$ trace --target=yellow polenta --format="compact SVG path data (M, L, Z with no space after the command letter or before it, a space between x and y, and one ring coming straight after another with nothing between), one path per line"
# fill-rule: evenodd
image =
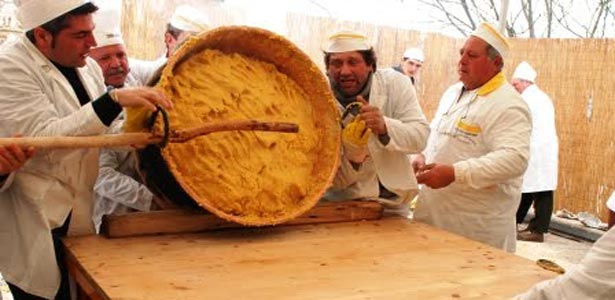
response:
M164 151L165 156L171 158L168 162L184 188L189 190L196 201L233 216L237 216L248 223L270 219L276 219L299 207L310 192L315 181L328 180L318 174L314 162L318 161L319 134L311 101L297 84L270 64L238 54L226 54L216 50L204 50L183 61L173 72L173 76L161 79L161 87L174 104L174 109L170 113L170 126L174 129L189 128L209 122L252 119L262 121L278 121L298 123L299 133L289 133L236 131L215 133L195 139L183 144L170 144Z

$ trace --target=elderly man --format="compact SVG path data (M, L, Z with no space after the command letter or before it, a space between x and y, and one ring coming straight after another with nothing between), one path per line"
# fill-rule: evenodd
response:
M96 26L94 34L98 45L90 50L90 55L98 64L101 67L106 85L113 88L144 86L144 82L137 80L130 72L127 50L123 40L120 28L120 16L119 11L111 9L99 11L95 14L95 20Z
M517 240L540 242L544 242L544 233L548 234L553 207L553 194L557 186L558 172L558 140L556 131L554 106L551 100L535 83L537 74L530 64L524 61L517 66L513 75L511 83L520 94L530 109L533 124L530 142L530 156L527 169L523 178L521 202L516 213L516 224L522 224L529 209L534 202L535 217L529 223L526 229L518 233Z
M191 6L185 4L177 6L166 28L164 36L165 49L165 55L157 60L151 61L145 61L131 58L130 63L132 67L131 74L136 79L145 84L149 82L151 75L166 63L166 59L172 55L176 50L186 39L199 33L210 29L211 26L207 17L199 12L199 10Z
M340 32L330 36L324 59L331 87L342 111L345 107L343 126L343 152L340 168L335 178L333 185L324 198L333 199L377 198L381 196L396 199L392 205L405 203L413 197L417 188L416 180L411 173L411 166L407 154L417 153L423 149L429 132L428 124L418 102L409 78L391 69L376 70L376 54L364 34L352 32Z
M416 86L418 80L419 74L424 62L424 54L422 50L418 48L408 48L404 53L401 60L400 64L392 69L404 74L410 78L412 82L412 84Z
M22 0L18 8L18 16L26 33L17 41L3 46L0 52L0 80L3 84L0 94L0 135L8 136L14 133L21 133L27 136L83 136L103 133L125 107L146 107L154 111L157 104L169 108L170 104L161 93L149 88L106 90L100 68L88 55L91 47L97 46L93 35L94 24L92 15L98 8L88 0ZM15 174L12 182L5 192L0 193L0 269L8 283L15 299L69 299L67 276L63 261L63 252L60 240L65 234L85 234L95 232L91 222L92 190L98 172L98 149L68 149L51 151L40 150Z
M509 47L506 39L488 24L481 24L466 41L460 52L458 72L461 83L455 84L444 93L431 126L432 131L423 154L416 157L413 162L418 182L427 185L421 189L414 214L415 219L510 252L515 252L516 240L515 213L519 203L522 176L527 166L531 128L531 117L527 106L520 96L506 80L502 71L504 63L503 59Z
M136 155L134 151L126 149L102 149L99 162L100 166L99 176L94 187L94 205L92 219L98 234L102 221L103 215L120 214L135 211L149 211L151 207L154 196L148 188L142 184L138 171ZM142 86L144 84L134 78L129 72L128 58L120 28L120 15L118 10L100 10L95 15L96 27L94 31L98 46L91 50L90 56L95 59L102 69L106 84L110 87L114 88ZM123 119L113 127L112 132L118 134L123 123Z

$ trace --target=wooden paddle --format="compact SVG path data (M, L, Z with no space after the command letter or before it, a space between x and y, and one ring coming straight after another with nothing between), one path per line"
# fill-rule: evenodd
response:
M128 133L93 136L69 136L35 137L0 138L0 146L6 146L14 144L21 147L34 147L38 149L84 148L108 148L132 146L142 146L150 144L161 144L164 140L163 134L144 132ZM216 132L229 131L268 131L290 133L296 133L299 129L298 125L294 123L280 122L262 122L254 120L235 120L233 121L228 121L207 123L200 126L179 130L171 130L168 138L170 143L182 143L197 137Z

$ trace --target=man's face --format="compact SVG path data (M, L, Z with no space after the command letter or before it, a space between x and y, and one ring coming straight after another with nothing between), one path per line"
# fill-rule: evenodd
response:
M422 63L416 60L408 58L406 58L406 59L402 61L402 69L405 75L412 77L417 77L422 66Z
M358 94L365 84L368 79L369 75L373 70L372 66L367 64L360 52L354 51L353 50L352 52L336 53L331 54L329 58L329 65L327 71L330 78L335 84L339 88L347 95L354 95Z
M195 34L187 31L183 31L178 35L177 39L171 34L167 32L166 34L165 32L165 43L167 51L167 57L170 57L184 41L193 35Z
M465 88L471 90L478 88L487 82L500 71L498 65L499 65L501 58L490 60L488 56L487 49L488 44L480 38L471 35L466 41L460 52L460 57L457 67L460 81L463 83Z
M97 61L103 72L105 80L105 84L118 88L123 86L129 71L128 59L125 46L122 44L116 44L97 48L93 48L90 53L90 56Z
M68 27L62 30L53 38L50 33L45 31L47 37L40 45L40 50L51 60L65 67L83 67L86 63L86 59L89 54L91 47L96 47L96 42L93 34L94 24L91 13L86 15L70 16L67 18Z
M521 94L525 88L524 85L524 83L519 79L515 78L511 80L511 85Z

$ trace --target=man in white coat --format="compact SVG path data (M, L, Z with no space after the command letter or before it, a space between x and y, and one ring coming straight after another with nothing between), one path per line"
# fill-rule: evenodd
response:
M419 75L424 62L424 55L423 51L419 48L408 48L403 54L399 65L392 68L393 69L404 74L410 78L413 85L416 86L417 84Z
M134 150L126 149L101 149L99 162L100 166L99 176L94 187L94 205L92 218L97 233L99 233L103 215L121 214L133 211L149 211L151 207L154 196L148 188L142 184L138 171L138 160ZM119 11L111 9L97 11L94 17L96 25L94 32L98 46L91 50L91 56L101 67L107 86L114 88L143 86L145 84L131 76L127 52L120 28L120 16ZM112 128L112 133L120 133L123 122L122 117Z
M106 91L101 71L95 61L88 57L90 48L97 45L92 32L95 25L91 16L98 8L88 0L24 0L19 3L18 17L25 31L24 35L12 43L4 45L0 51L0 80L3 84L0 94L0 136L9 136L15 133L21 133L26 136L83 136L103 133L125 107L145 107L156 111L156 104L170 109L170 104L159 91L143 88ZM61 244L61 236L94 233L94 228L91 219L92 191L98 172L98 149L93 149L39 150L14 176L12 183L0 196L0 269L16 299L69 299L69 291Z
M506 80L502 71L505 56L509 48L507 40L490 25L483 22L467 39L460 52L460 58L457 66L460 82L452 86L444 93L431 125L431 133L423 155L417 155L413 162L419 183L426 184L420 191L414 214L414 219L513 253L516 248L516 234L515 213L520 201L521 177L526 169L529 153L529 139L531 131L531 117L527 106L520 96Z
M403 205L415 195L417 188L416 180L412 173L408 154L420 152L424 147L429 131L428 124L416 98L415 91L408 77L390 69L376 70L376 55L364 34L344 31L332 35L325 51L325 64L331 87L338 101L341 110L353 111L349 107L359 102L355 117L343 128L343 153L340 167L334 181L325 198L332 200L366 198L394 198L391 202L383 200L392 206L402 205L400 214L407 214Z
M556 131L554 107L551 100L535 83L537 74L530 64L524 61L519 64L515 70L511 83L520 94L529 107L532 117L532 129L530 143L530 155L528 167L523 178L522 193L521 201L516 214L516 224L522 224L529 209L534 202L535 217L529 223L526 229L518 233L518 240L537 242L544 242L544 233L548 233L553 207L553 194L557 186L558 170L558 140Z

